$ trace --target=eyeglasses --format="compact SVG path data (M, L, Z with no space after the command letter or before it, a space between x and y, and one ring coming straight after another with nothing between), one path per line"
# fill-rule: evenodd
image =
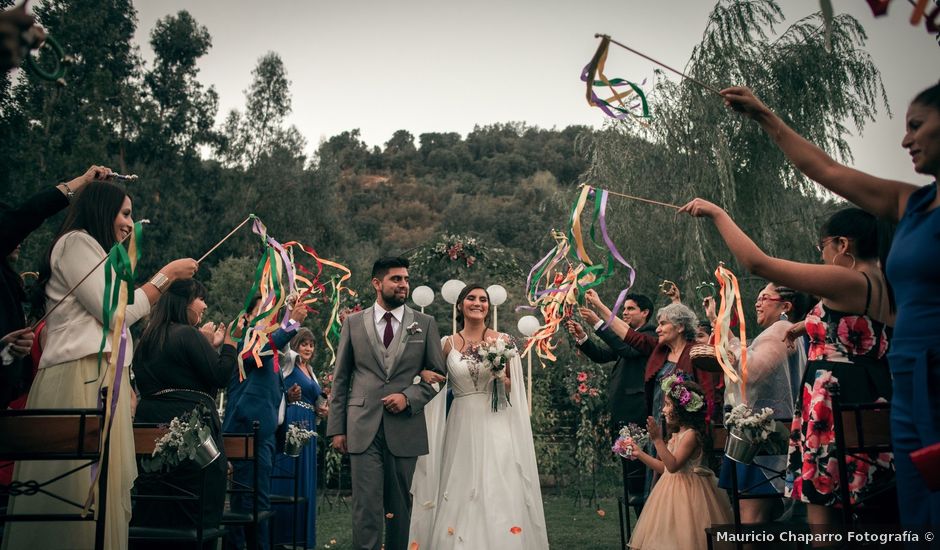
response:
M839 238L835 236L831 236L819 240L815 246L818 252L822 252L823 249L833 240Z
M763 294L757 297L757 303L762 303L766 301L777 302L783 302L787 301L780 297L773 297L769 295Z

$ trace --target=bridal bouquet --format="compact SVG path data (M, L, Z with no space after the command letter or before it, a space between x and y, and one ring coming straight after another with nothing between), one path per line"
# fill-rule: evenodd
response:
M622 427L619 433L619 436L612 447L613 453L624 458L633 459L632 449L628 445L630 442L639 447L645 446L649 440L649 434L645 429L634 423L630 423Z
M477 347L474 353L479 363L485 368L489 370L494 380L492 398L492 406L494 412L498 411L500 401L499 396L500 392L505 393L505 387L502 382L506 377L506 370L511 359L518 356L518 350L513 340L507 341L501 338L495 338L482 343ZM508 394L505 400L511 405Z

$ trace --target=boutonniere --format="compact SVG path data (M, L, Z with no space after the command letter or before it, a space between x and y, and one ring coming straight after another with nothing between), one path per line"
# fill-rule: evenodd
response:
M407 331L409 335L413 335L417 333L422 333L422 331L418 324L418 322L414 322L406 328Z

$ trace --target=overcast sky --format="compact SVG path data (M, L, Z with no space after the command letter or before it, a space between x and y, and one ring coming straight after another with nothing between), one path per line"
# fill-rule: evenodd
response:
M281 55L292 83L293 112L289 120L306 136L310 153L322 139L357 128L368 145L383 145L398 128L415 134L432 131L455 131L465 135L477 124L517 121L548 128L579 124L601 127L605 118L600 111L587 106L579 73L596 49L595 32L605 33L681 70L701 37L713 2L704 0L619 1L573 0L400 0L396 1L278 0L262 8L257 2L244 0L136 0L139 23L136 40L146 61L153 60L148 37L157 19L186 8L211 33L213 47L200 63L200 81L216 87L220 97L220 122L231 108L244 109L244 93L258 58L271 50ZM882 112L878 120L851 142L858 168L879 175L923 184L929 180L914 174L907 152L900 148L906 106L914 95L940 78L940 46L922 27L909 26L910 3L894 0L887 16L875 19L863 0L833 2L838 13L845 10L860 21L869 35L868 49L883 78L894 118ZM653 76L654 65L612 45L608 74L639 81ZM819 9L819 0L784 0L780 1L789 22Z

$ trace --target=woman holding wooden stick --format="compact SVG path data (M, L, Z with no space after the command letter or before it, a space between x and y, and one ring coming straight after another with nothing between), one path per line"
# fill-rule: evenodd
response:
M122 188L108 182L94 181L85 187L71 206L41 270L36 300L40 308L63 302L47 318L42 338L43 352L37 376L29 393L27 408L98 408L98 393L105 368L99 368L98 353L103 331L103 298L105 287L105 266L100 264L82 284L77 284L111 248L134 230L131 199ZM122 398L118 400L111 431L106 509L98 512L106 514L105 548L126 549L131 508L130 490L137 475L129 398L131 392L126 367L120 381ZM16 523L8 525L4 533L3 549L60 547L66 540L71 547L89 548L93 546L95 525L90 522L59 522L50 524ZM126 307L126 320L128 327L149 313L152 306L173 281L192 278L198 266L195 260L186 258L170 262L135 292L133 304ZM80 464L66 461L18 462L14 476L18 480L48 480L71 470ZM73 512L68 504L40 493L10 498L9 513ZM84 502L89 488L89 477L80 470L47 486L47 490L76 502ZM125 367L133 355L131 338L128 334ZM104 353L111 353L110 342L105 341Z
M888 355L893 381L891 416L892 443L896 461L898 502L901 522L909 526L940 525L940 492L930 489L915 467L913 456L924 466L920 471L936 470L940 462L940 400L930 389L940 383L940 281L935 263L940 244L940 199L937 181L940 177L940 83L919 93L909 105L906 115L906 129L900 145L909 151L915 172L935 177L933 184L924 187L877 177L838 163L822 150L799 135L745 87L733 87L721 91L727 105L757 121L791 161L804 175L876 216L898 222L891 253L885 266L889 282L893 288L897 311L897 322Z

